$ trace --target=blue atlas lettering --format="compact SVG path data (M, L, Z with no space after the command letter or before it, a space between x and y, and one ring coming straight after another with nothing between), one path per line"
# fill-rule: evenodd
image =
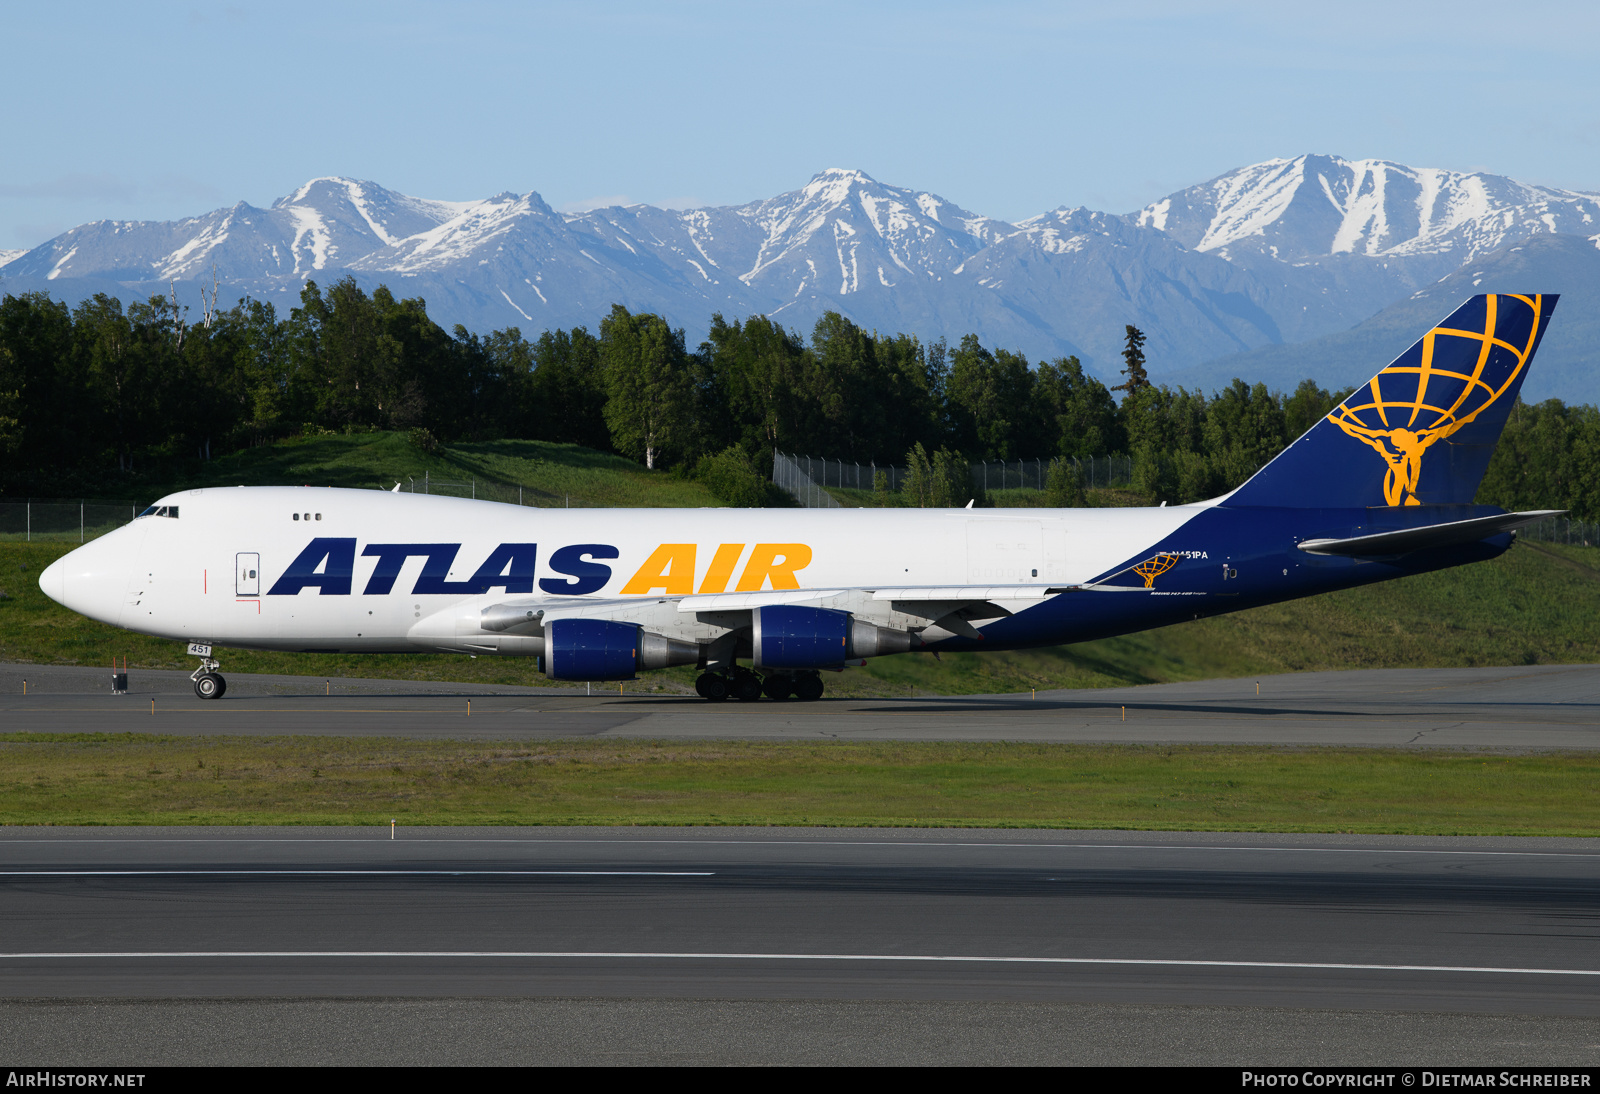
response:
M580 544L562 547L552 554L549 562L550 568L563 575L568 575L566 579L549 578L541 579L539 583L542 592L559 595L583 595L597 591L604 586L611 577L612 569L591 559L614 559L619 557L619 551L614 546L599 544Z
M315 538L290 564L284 573L270 589L268 595L296 595L309 586L318 589L320 595L349 595L351 591L356 540L352 538Z
M425 559L422 571L412 590L413 595L462 594L479 594L495 587L502 587L509 593L532 593L537 553L536 544L504 543L499 545L469 579L462 581L447 581L450 569L460 549L461 544L370 544L363 552L364 557L375 556L378 560L364 590L366 595L385 595L390 594L407 558L419 556Z

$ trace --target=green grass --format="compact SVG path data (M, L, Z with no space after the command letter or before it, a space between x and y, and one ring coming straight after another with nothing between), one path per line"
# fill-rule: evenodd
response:
M830 486L825 491L844 507L884 507L888 508L907 507L906 497L900 493L892 493L880 496L870 489L845 488ZM998 508L1041 508L1049 506L1045 491L1026 488L993 489L987 493L988 506ZM1086 490L1087 504L1091 507L1127 507L1146 506L1151 504L1146 497L1124 488L1097 488Z
M308 437L241 451L200 466L191 473L155 488L163 492L198 487L241 485L305 485L387 489L413 478L420 486L426 473L430 478L464 483L475 477L524 486L528 502L560 505L570 498L574 504L589 506L646 506L689 507L722 505L703 485L666 471L649 471L631 460L574 445L525 440L498 440L442 446L430 454L410 443L403 433L375 433Z
M1523 544L1493 561L1114 638L1040 650L886 657L826 679L830 694L846 696L1015 692L1033 688L1096 687L1311 670L1600 662L1600 549ZM37 573L73 545L0 543L0 662L108 665L113 655L126 656L132 668L193 668L182 644L133 634L94 622L49 601L37 587ZM218 655L226 671L546 685L530 660L436 654L394 655L324 655L224 650ZM689 691L693 670L679 669L647 676L629 689Z
M1516 755L1391 750L917 743L667 743L643 741L496 743L315 738L205 738L94 734L0 734L0 824L388 824L621 824L1037 827L1575 836L1600 834L1600 756L1593 753Z

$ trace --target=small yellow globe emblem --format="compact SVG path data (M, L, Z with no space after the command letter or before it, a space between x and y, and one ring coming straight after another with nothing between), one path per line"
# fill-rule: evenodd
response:
M1134 572L1144 579L1145 588L1152 589L1156 578L1170 569L1179 561L1179 556L1174 554L1160 554L1137 564L1132 568Z

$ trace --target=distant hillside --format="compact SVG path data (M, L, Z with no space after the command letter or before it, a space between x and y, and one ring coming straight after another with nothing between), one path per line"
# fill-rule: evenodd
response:
M1530 403L1557 397L1569 403L1600 404L1600 250L1593 239L1569 235L1539 235L1483 256L1439 281L1388 307L1350 330L1295 345L1272 345L1186 369L1155 374L1156 381L1209 391L1221 388L1236 377L1287 391L1309 376L1330 389L1363 383L1467 298L1481 292L1550 292L1562 294L1552 322L1521 392Z

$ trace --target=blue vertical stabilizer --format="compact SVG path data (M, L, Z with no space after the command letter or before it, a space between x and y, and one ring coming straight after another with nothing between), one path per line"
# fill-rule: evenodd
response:
M1558 299L1556 295L1489 294L1470 299L1222 502L1231 506L1320 507L1341 508L1471 503Z

